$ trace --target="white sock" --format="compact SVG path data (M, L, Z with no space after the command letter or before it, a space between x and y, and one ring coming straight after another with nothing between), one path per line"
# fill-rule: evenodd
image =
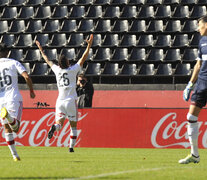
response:
M14 159L14 157L19 157L16 150L15 143L13 135L13 133L5 133L5 138L9 148Z
M75 127L71 127L70 140L70 148L73 148L75 145L77 137L77 128Z
M63 127L59 124L54 124L57 132L58 131Z
M12 130L14 130L18 129L19 124L17 120L18 119L12 118L13 120L14 121L10 123L9 121L9 126L10 126Z
M196 122L194 123L188 123L188 128L187 128L189 139L189 141L191 145L191 154L193 154L195 156L199 156L198 149L198 134L199 136L198 123Z

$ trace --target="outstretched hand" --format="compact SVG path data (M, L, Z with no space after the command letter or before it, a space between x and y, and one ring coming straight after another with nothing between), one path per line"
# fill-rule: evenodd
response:
M38 47L40 50L41 51L43 51L42 47L39 42L39 41L36 40L35 42Z
M91 46L93 41L93 34L91 34L89 38L89 39L86 40L86 42L87 42L89 46Z

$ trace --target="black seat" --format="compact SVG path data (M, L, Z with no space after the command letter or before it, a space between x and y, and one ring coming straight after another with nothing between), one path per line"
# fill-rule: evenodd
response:
M41 61L41 58L43 57L41 57L39 49L30 49L26 51L25 57L24 61Z
M8 21L4 20L2 21L0 21L0 34L2 34L8 32L9 28Z
M55 6L59 4L60 3L56 0L44 0L44 5L53 6Z
M105 20L104 19L100 19L97 23L95 27L94 32L104 33L112 31L111 30L111 21L109 19Z
M167 35L161 34L157 36L157 40L155 42L154 46L158 48L166 48L171 47L171 35Z
M19 61L23 61L24 60L24 56L23 49L11 49L9 53L9 56L8 57Z
M101 34L94 34L93 36L93 40L92 47L100 47L102 44L102 39Z
M128 61L130 61L135 62L133 61L137 62L141 61L145 61L146 55L146 53L145 48L133 48L129 56Z
M26 48L34 46L33 45L32 35L30 34L20 34L17 39L17 41L15 45L16 47L21 48Z
M182 28L180 20L169 20L166 25L165 30L164 28L164 32L170 33L174 33L181 32L181 26Z
M130 5L144 5L145 4L145 0L129 0L128 3Z
M110 61L118 61L116 62L127 61L128 59L128 49L126 48L119 48L115 49L111 57Z
M156 33L164 31L163 30L163 21L161 20L153 20L152 22L151 20L147 29L147 32Z
M146 24L145 20L134 20L132 23L130 29L129 27L129 32L138 33L140 32L141 33L146 31Z
M120 18L129 19L136 18L137 16L137 7L135 6L125 6L120 16Z
M174 75L180 75L178 76L182 75L186 76L187 75L191 75L191 67L190 63L182 64L179 63L179 65L178 63L175 69Z
M196 19L206 15L206 12L207 10L205 5L201 6L194 6L191 13L190 18L192 18Z
M154 64L142 64L138 73L140 75L154 75L155 73L155 69Z
M116 20L114 24L114 27L112 28L112 32L120 33L121 32L128 32L129 24L128 25L128 20Z
M180 34L176 35L172 44L172 47L179 48L185 47L188 46L189 42L188 38L188 34Z
M83 45L84 41L84 37L82 33L78 34L71 34L69 37L68 41L68 45L66 46L73 47L78 47Z
M86 49L84 48L80 48L80 50L78 52L77 56L77 60L79 60L82 56ZM87 56L86 61L92 61L93 59L93 51L91 48L89 51L88 58Z
M103 18L111 18L109 19L114 18L119 18L120 16L120 7L118 6L108 6L105 11L104 16L103 14Z
M98 48L94 54L93 62L94 61L107 61L108 60L109 61L111 57L111 52L110 48Z
M57 53L57 49L45 49L44 52L50 61L51 60L56 60L57 62L58 58Z
M106 62L106 63L103 70L102 75L118 75L119 73L119 64L117 63L112 63Z
M12 20L11 27L9 30L10 33L20 33L24 32L26 28L25 23L25 21L23 20L14 20L13 22Z
M93 4L96 5L109 5L111 0L94 0Z
M176 18L180 19L184 18L188 18L190 13L189 8L188 6L177 6L172 16L172 18Z
M35 63L32 70L31 74L32 76L35 75L47 75L48 73L49 68L48 67L47 63Z
M179 0L163 0L163 4L170 5L176 5L180 3Z
M81 20L77 29L78 32L93 32L94 26L93 20L91 19L85 19Z
M125 75L132 76L137 74L137 65L135 64L131 64L125 63L122 67L120 71L120 75Z
M183 32L187 33L192 32L192 33L196 32L198 28L198 24L197 20L188 20L187 22L186 20L183 26L182 31Z
M163 49L151 49L147 58L146 61L151 62L161 62L164 58L164 53Z
M42 31L44 33L51 33L58 32L60 27L59 24L59 20L47 20Z
M18 7L4 7L1 17L1 20L9 20L16 19L18 15L17 8Z
M88 5L92 5L93 4L93 0L78 0L77 3L79 5L85 5L83 6Z
M28 6L35 6L42 5L44 2L44 0L28 0L27 5Z
M61 19L69 17L68 16L68 7L66 6L56 6L53 12L52 17L52 18L57 19Z
M168 76L172 75L173 71L172 70L172 64L159 64L157 70L156 75L163 75Z
M155 17L154 16L154 7L152 6L143 6L137 16L137 18L143 19L147 19Z
M15 45L16 41L16 36L13 34L4 34L1 38L1 42L5 44L9 47L11 47Z
M102 18L102 6L90 6L87 13L86 17L92 19Z
M111 0L111 5L126 5L128 2L128 0Z
M102 47L117 47L119 44L119 38L118 34L106 34L103 40Z
M143 35L142 34L138 40L137 46L140 47L152 47L154 44L153 35L151 34L148 35L146 34Z
M126 34L122 37L120 44L120 47L135 47L137 43L136 39L136 35Z
M189 48L185 49L185 50L182 57L182 61L187 62L195 62L198 57L198 49L196 48Z
M88 63L87 68L86 66L85 74L88 75L100 75L101 73L101 64L99 63Z
M72 5L76 5L76 1L78 0L62 0L60 3L60 5L67 5L65 6Z
M28 74L32 74L31 73L30 63L28 62L23 62L22 64L25 68Z
M197 4L195 0L180 0L180 4L183 5L193 5Z
M176 62L181 61L181 56L180 49L168 49L165 56L163 60L163 62Z
M191 38L189 46L192 47L193 47L197 48L199 43L200 37L201 37L199 33L195 33Z
M207 0L198 0L197 3L197 5L206 5L207 4Z
M0 7L8 6L10 2L10 0L1 0L0 3Z
M162 4L162 0L146 0L145 4L148 5L161 5Z
M39 6L37 10L34 18L39 19L46 19L50 18L52 14L51 11L51 7L49 6L40 6L40 8Z
M65 48L63 49L62 49L60 53L61 55L65 55L69 60L76 60L76 55L75 48Z
M38 40L40 43L42 47L47 47L48 46L50 41L49 40L49 35L47 34L38 34L35 36L35 40Z
M33 20L29 21L29 22L25 31L25 32L30 33L35 33L42 32L43 26L42 25L42 21L40 20Z
M23 6L23 8L22 6L20 10L19 17L17 18L24 19L29 19L34 17L34 8L32 7Z
M75 19L66 19L68 20L64 20L60 28L60 32L65 33L75 32L77 29L77 24Z
M155 13L155 18L158 19L164 19L172 17L171 16L171 6L169 5L161 5L163 6L158 6L158 7Z
M59 47L63 47L67 45L67 38L65 33L63 34L56 34L52 35L50 46Z
M75 19L80 19L84 17L85 17L85 6L74 6L73 8L72 6L71 12L69 16L70 18Z

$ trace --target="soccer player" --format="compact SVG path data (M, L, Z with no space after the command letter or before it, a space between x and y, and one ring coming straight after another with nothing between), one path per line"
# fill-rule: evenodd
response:
M0 105L1 113L0 115L1 123L4 127L5 133L5 138L12 155L14 161L18 161L21 159L20 158L16 150L13 132L17 133L19 129L20 125L21 118L22 112L22 97L19 91L18 86L18 73L22 75L26 82L30 90L30 97L33 98L35 97L35 92L34 94L32 82L25 68L21 64L21 63L16 60L7 58L9 51L5 44L1 43L3 44L0 44Z
M86 40L87 44L87 47L85 51L82 56L75 65L71 66L70 67L69 61L63 54L58 60L58 65L56 65L51 61L48 58L44 53L42 48L39 42L37 41L36 40L36 44L40 50L41 53L43 57L46 62L51 68L55 74L56 76L57 85L59 93L56 103L56 122L51 128L48 133L48 138L51 139L55 131L59 131L62 127L66 118L68 117L70 124L71 128L70 139L69 152L74 152L74 147L77 137L77 123L78 119L77 114L78 113L77 108L77 102L76 83L77 75L85 61L89 53L90 48L92 44L93 39L93 35L90 35L90 36L89 40Z
M201 36L201 38L199 42L199 46L197 62L194 67L193 73L191 78L183 93L183 97L185 101L189 101L190 94L193 88L194 83L196 82L195 88L193 93L191 97L191 103L187 117L188 122L187 131L189 137L189 141L191 146L191 154L186 157L186 158L179 160L179 163L182 164L195 163L199 163L200 159L198 149L198 141L199 129L197 119L198 121L198 116L202 108L206 105L207 97L207 16L203 16L205 17L201 17L198 21L198 30Z

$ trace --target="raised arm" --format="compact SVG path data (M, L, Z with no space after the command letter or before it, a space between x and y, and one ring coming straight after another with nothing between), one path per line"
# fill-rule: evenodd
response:
M31 79L26 71L24 71L21 75L23 76L30 90L30 96L32 99L35 98L35 94L33 88L33 84Z
M88 44L86 49L82 56L79 60L78 62L80 65L81 67L83 65L88 56L90 48L92 44L93 40L93 34L91 34L89 39L85 41L88 43Z
M43 49L39 42L39 41L36 40L35 42L39 49L43 58L47 64L51 67L52 67L53 63L54 62L50 61L43 51Z

